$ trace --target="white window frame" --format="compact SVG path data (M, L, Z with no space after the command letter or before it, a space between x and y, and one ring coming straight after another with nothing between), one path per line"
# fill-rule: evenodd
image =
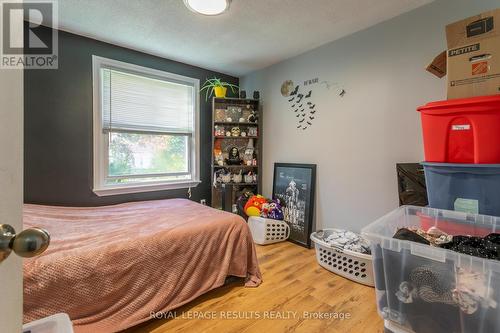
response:
M200 114L200 103L199 99L200 93L200 83L198 79L188 77L140 66L92 55L92 61L93 83L93 192L100 196L167 190L196 187L200 182L200 126L199 122ZM108 166L109 142L108 137L103 131L102 102L102 89L101 74L100 70L103 68L110 68L143 76L172 81L183 82L194 86L194 101L195 105L194 126L194 133L189 139L188 149L190 156L189 161L191 178L187 180L173 181L150 181L142 183L111 185L106 183Z

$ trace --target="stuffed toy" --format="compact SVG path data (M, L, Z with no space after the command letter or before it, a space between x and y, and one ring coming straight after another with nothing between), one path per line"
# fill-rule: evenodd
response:
M269 203L270 208L269 209L268 218L274 219L277 220L283 220L284 218L283 210L281 205L279 199L275 199Z
M269 201L262 205L261 213L261 217L273 219L278 220L283 220L284 218L283 211L280 203L278 199L270 201Z
M245 212L245 206L248 201L254 194L250 188L244 188L241 195L239 197L236 202L238 213L239 215L243 217L244 217L247 221L248 217Z
M269 218L268 217L270 210L270 203L268 200L266 203L262 204L261 208L260 217L267 218Z
M255 195L250 198L247 202L244 208L244 210L247 216L259 216L261 215L262 205L266 203L268 201L261 195Z

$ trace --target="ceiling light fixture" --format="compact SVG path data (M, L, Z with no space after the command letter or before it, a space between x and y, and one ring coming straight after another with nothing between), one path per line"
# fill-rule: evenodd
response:
M231 0L184 0L185 5L192 11L204 15L213 16L221 14L228 10Z

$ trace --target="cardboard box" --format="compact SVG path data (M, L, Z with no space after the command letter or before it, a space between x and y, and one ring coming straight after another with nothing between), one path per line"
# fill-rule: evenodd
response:
M450 24L446 26L447 48L447 64L448 84L447 91L448 99L487 95L500 94L500 9L496 9Z
M431 63L426 67L426 70L433 74L439 78L440 78L444 77L447 73L447 51L443 51L433 59Z

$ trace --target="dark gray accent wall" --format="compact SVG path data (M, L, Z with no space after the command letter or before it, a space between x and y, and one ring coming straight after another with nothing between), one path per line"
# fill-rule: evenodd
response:
M105 205L133 201L187 197L187 189L99 197L92 192L93 173L93 153L92 121L93 109L92 84L92 55L100 56L199 79L201 84L209 77L219 77L233 84L238 84L238 78L120 47L77 35L59 31L59 70L25 70L24 75L24 194L25 202L54 205L86 206ZM202 93L200 111L201 129L200 138L201 144L200 151L201 177L202 183L192 190L192 199L198 201L203 198L210 200L211 120L211 103L206 101ZM45 28L44 33L50 33L51 29Z

